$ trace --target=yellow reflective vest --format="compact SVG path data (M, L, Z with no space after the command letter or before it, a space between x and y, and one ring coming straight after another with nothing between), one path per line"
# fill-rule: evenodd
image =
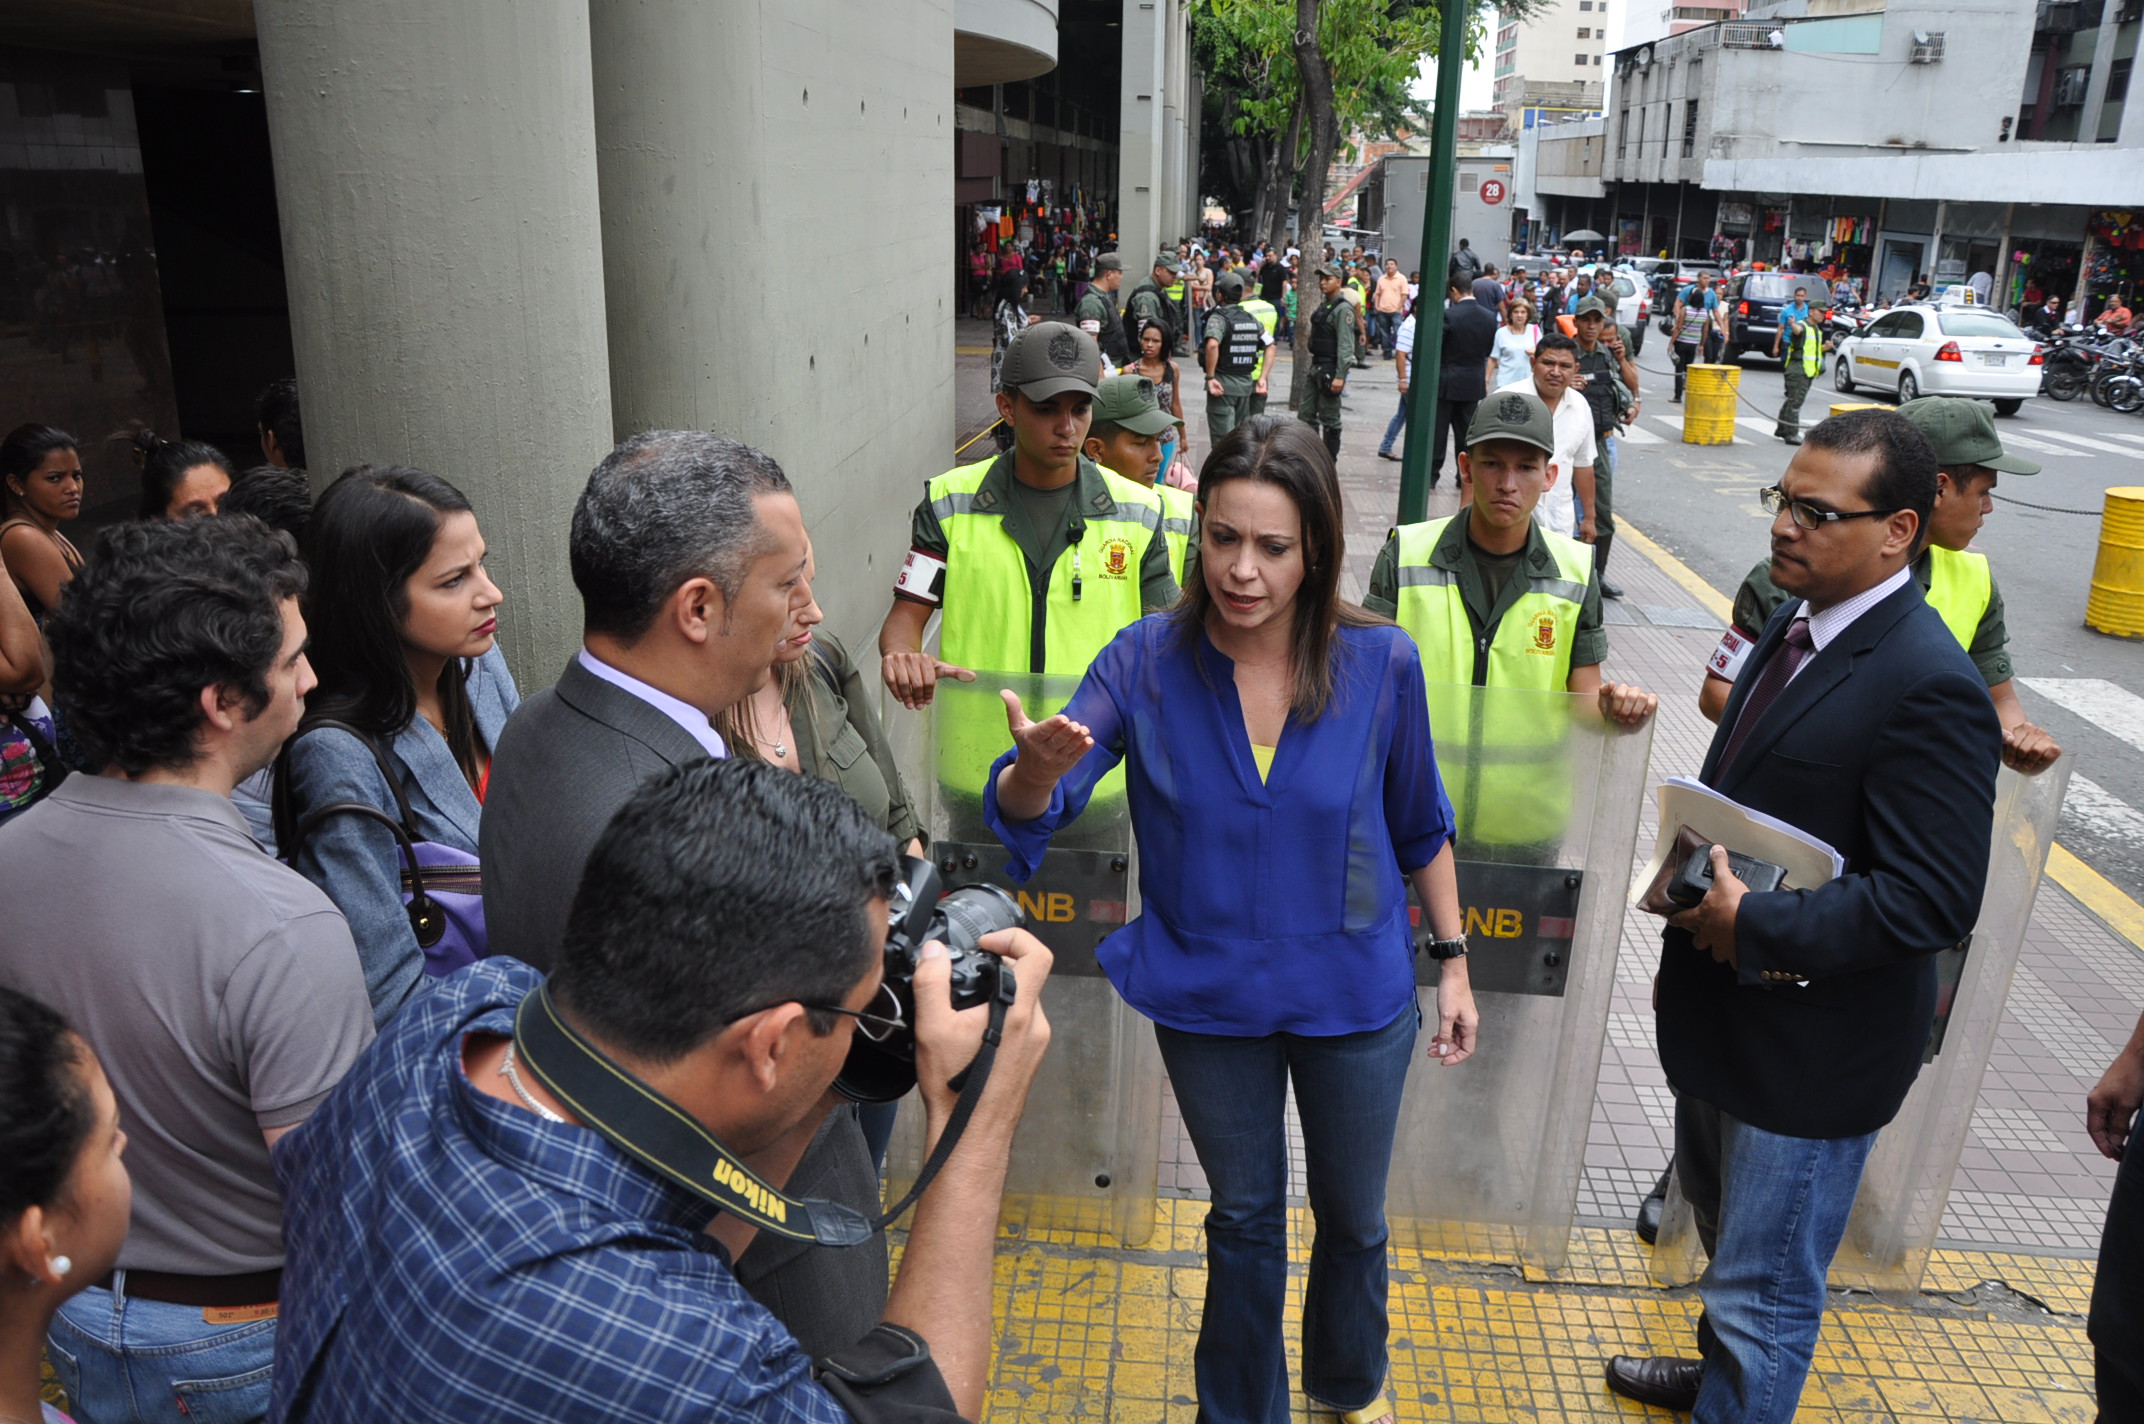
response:
M1802 322L1799 350L1805 374L1813 379L1821 372L1823 359L1822 340L1815 321L1806 319ZM1794 359L1794 351L1790 348L1786 359L1790 361Z
M1260 297L1245 297L1239 303L1240 307L1256 319L1267 338L1272 338L1277 328L1279 313L1272 303ZM1264 378L1271 363L1275 347L1269 343L1265 348L1257 366L1252 374L1254 380Z
M1493 628L1477 636L1463 598L1458 571L1434 561L1440 540L1465 538L1448 517L1398 529L1396 621L1415 639L1423 662L1431 722L1443 778L1455 809L1462 844L1535 847L1560 841L1568 821L1572 794L1566 736L1570 711L1567 699L1515 694L1567 692L1573 645L1593 568L1592 551L1578 541L1538 527L1533 536L1542 540L1554 561L1554 574L1533 573L1523 566L1511 576L1526 585Z
M1926 598L1964 649L1970 649L1980 623L1992 599L1992 574L1986 555L1931 546L1927 550L1930 578Z
M1141 573L1143 555L1166 517L1156 492L1083 459L1070 513L1080 521L1079 537L1059 555L1043 587L1033 586L1025 553L1003 526L1003 484L1013 479L1010 453L954 469L930 481L927 494L947 541L939 656L946 662L977 672L984 683L994 674L1049 673L1076 679L1119 631L1142 616ZM990 761L1012 744L994 690L991 700L956 699L937 713L938 769L941 784L979 797ZM1060 710L1054 707L1028 712L1038 718ZM994 483L988 478L1001 462L1005 469Z
M1151 490L1162 502L1164 515L1161 527L1169 548L1172 573L1181 588L1186 582L1189 550L1196 517L1195 498L1190 492L1158 483Z

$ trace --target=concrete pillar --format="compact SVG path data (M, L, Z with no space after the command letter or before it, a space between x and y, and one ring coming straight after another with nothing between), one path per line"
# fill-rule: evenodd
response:
M1196 235L1196 224L1186 223L1186 147L1184 123L1188 66L1186 53L1188 36L1179 12L1179 0L1156 0L1163 31L1163 86L1160 98L1164 175L1160 211L1160 238L1164 241Z
M1119 248L1126 256L1126 288L1136 284L1138 273L1144 273L1163 236L1174 239L1175 232L1164 233L1168 212L1163 206L1167 186L1164 131L1167 0L1124 0L1120 28L1122 48L1118 182L1119 196Z
M394 462L421 466L457 484L476 507L505 596L500 638L524 692L550 683L579 639L580 613L566 563L570 507L612 439L585 0L473 0L413 5L403 0L255 0L301 397L316 490L351 463Z
M2093 143L2098 140L2122 19L2127 7L2118 3L2109 3L2103 6L2101 25L2096 29L2086 98L2080 118L2076 142Z
M590 4L613 408L619 433L650 427L709 428L767 449L794 481L816 542L819 598L834 629L874 668L870 636L884 614L923 483L953 462L953 294L943 259L953 220L953 2L942 0L879 6L831 0L592 0Z

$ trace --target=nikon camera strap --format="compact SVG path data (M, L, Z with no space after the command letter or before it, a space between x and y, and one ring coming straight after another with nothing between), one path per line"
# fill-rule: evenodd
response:
M545 985L528 994L516 1010L513 1044L518 1060L585 1124L635 1160L716 1207L777 1236L829 1246L861 1245L905 1213L932 1181L957 1144L987 1082L1011 997L1011 975L1006 975L1006 989L989 1004L989 1022L975 1060L950 1082L960 1094L937 1144L906 1197L875 1220L846 1205L822 1199L788 1197L769 1185L684 1110L625 1071L559 1015Z

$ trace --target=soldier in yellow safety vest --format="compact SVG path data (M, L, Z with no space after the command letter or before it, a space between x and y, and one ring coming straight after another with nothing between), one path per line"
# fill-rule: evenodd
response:
M929 705L940 678L974 682L977 672L1059 674L1074 682L1121 628L1177 598L1161 500L1153 490L1100 467L1082 455L1101 366L1095 339L1067 324L1045 321L1020 331L1005 348L996 407L1013 432L1013 449L933 478L913 514L910 549L894 585L894 601L879 633L882 677L895 698L910 709ZM950 766L943 749L957 737L940 727L940 784L978 798L989 763L1005 747L1004 709L991 699L987 726L974 727L976 765ZM942 612L938 656L921 651L925 629L933 612Z
M2037 475L2040 464L2004 451L1989 406L1976 400L1927 396L1900 406L1898 412L1919 427L1935 449L1939 467L1938 498L1929 521L1927 546L1911 567L1925 595L1981 671L2004 729L2004 763L2029 774L2043 769L2059 758L2060 748L2046 731L2029 722L2014 687L2003 604L1986 557L1967 548L1993 506L1991 496L2000 474ZM1716 723L1727 701L1735 678L1771 614L1790 597L1771 582L1768 559L1755 565L1737 593L1731 626L1710 659L1699 699L1702 713Z
M1491 713L1471 689L1502 688L1595 694L1601 715L1623 725L1638 726L1654 713L1658 698L1642 689L1601 679L1607 641L1590 548L1539 525L1531 516L1547 485L1555 438L1549 407L1531 392L1507 389L1479 405L1459 459L1462 478L1471 484L1471 505L1455 516L1397 528L1375 561L1364 606L1392 617L1416 640L1425 669L1432 725L1442 749L1465 745L1471 774L1459 782L1446 778L1464 845L1517 848L1551 848L1564 834L1570 803L1570 782L1556 767L1565 752L1568 713L1519 698Z
M1775 428L1775 435L1790 446L1802 443L1800 413L1810 387L1821 371L1823 362L1823 342L1817 323L1812 319L1805 287L1796 286L1795 301L1781 310L1774 354L1782 354L1785 383L1784 397Z
M1268 391L1268 375L1277 346L1274 339L1280 315L1273 303L1259 295L1249 295L1240 302L1240 307L1257 321L1266 339L1254 375L1253 391L1248 407L1248 414L1252 416L1263 413L1266 407Z
M1105 470L1146 486L1163 504L1163 533L1168 545L1172 573L1180 589L1187 583L1187 565L1196 547L1196 506L1193 494L1158 482L1164 439L1177 429L1174 417L1160 407L1158 386L1146 376L1126 374L1106 377L1099 383L1092 410L1092 422L1082 449L1087 457Z

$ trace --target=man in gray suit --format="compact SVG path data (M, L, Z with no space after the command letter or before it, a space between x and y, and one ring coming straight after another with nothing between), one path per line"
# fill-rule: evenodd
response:
M570 568L585 609L583 645L553 686L523 701L495 747L479 840L490 951L550 969L590 852L613 816L648 778L695 759L728 755L709 718L760 688L796 615L810 604L805 526L788 479L770 456L742 443L702 432L654 431L620 443L595 469L575 508L570 531ZM888 1259L883 1235L850 1249L819 1248L762 1233L734 1265L738 1278L816 1358L862 1337L879 1319L886 1300ZM786 1183L791 1194L832 1198L876 1216L879 1184L852 1105L836 1105Z

